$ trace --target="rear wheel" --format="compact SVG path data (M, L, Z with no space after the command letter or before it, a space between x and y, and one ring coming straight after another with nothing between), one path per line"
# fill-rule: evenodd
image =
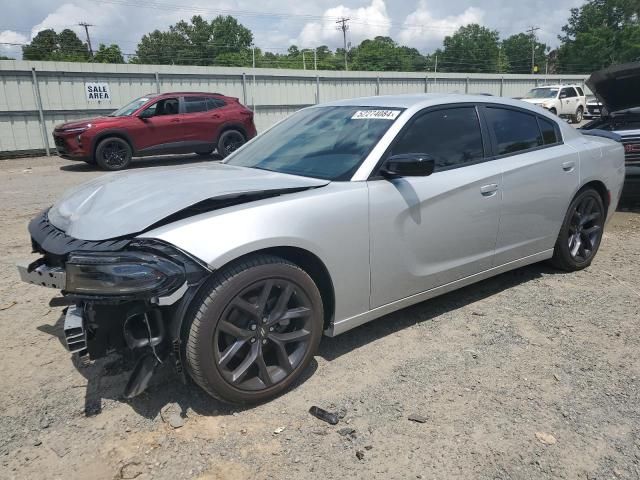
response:
M572 117L572 122L575 123L581 123L583 120L584 116L584 112L582 107L580 105L576 111L576 112Z
M598 250L602 238L605 215L605 210L603 202L598 192L590 187L578 193L572 202L567 212L555 246L552 262L557 268L568 271L574 271L584 269L590 265Z
M117 137L110 137L101 141L96 148L95 158L98 165L103 169L111 171L121 170L126 168L130 165L132 156L132 149L126 141Z
M245 137L240 131L236 130L228 130L223 132L220 136L218 140L217 149L218 153L222 158L226 157L242 146L246 141Z
M296 265L278 257L257 255L219 271L212 280L209 287L193 306L195 311L188 328L185 353L189 371L194 381L215 398L232 403L256 403L270 399L284 392L300 375L312 360L320 341L323 327L323 306L318 288L308 274Z

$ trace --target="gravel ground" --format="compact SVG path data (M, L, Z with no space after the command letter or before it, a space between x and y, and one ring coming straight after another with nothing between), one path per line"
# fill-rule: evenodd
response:
M169 368L160 372L149 391L131 401L120 397L128 373L116 357L85 365L74 365L61 344L61 309L46 306L53 291L19 283L13 264L30 255L26 222L68 188L100 174L87 166L58 159L34 158L0 162L1 244L0 277L0 349L2 353L0 385L0 478L196 479L339 479L344 478L423 479L566 479L640 478L640 216L636 210L618 212L609 225L598 256L589 270L571 274L560 273L543 264L520 269L379 319L336 338L323 340L321 349L304 379L292 391L265 405L235 411L212 400L193 385L183 385ZM314 404L344 415L338 426L332 427L306 413ZM196 161L191 157L137 161L136 168Z

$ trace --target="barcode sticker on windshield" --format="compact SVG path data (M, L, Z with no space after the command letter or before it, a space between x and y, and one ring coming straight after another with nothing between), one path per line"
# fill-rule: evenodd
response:
M401 112L398 110L361 110L363 111L358 111L350 118L355 119L376 119L395 120Z

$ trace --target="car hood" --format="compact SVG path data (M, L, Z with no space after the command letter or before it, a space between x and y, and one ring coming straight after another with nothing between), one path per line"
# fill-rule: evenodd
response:
M201 207L192 214L253 200L327 185L329 181L221 164L212 164L203 166L181 167L109 174L84 184L68 192L49 211L48 216L50 224L72 237L84 240L104 240L137 234L162 221L197 205Z
M55 127L56 131L78 128L84 127L89 123L93 125L102 124L106 124L115 122L122 119L122 117L112 117L102 116L100 117L93 117L57 125Z
M608 113L611 113L640 106L640 88L637 87L640 83L640 62L636 62L620 65L616 65L600 71L593 73L585 83L589 88L600 101L606 109Z

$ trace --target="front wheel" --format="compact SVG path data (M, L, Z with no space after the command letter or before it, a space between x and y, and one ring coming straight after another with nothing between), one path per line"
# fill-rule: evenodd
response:
M246 141L245 137L240 131L236 130L228 130L223 132L220 136L218 140L217 149L218 154L223 158L227 157L229 155L242 146Z
M195 300L192 317L186 333L186 357L188 369L194 381L212 396L226 402L247 404L262 402L283 393L301 374L310 363L319 345L323 327L323 304L318 288L308 274L296 265L278 257L263 255L255 255L221 270L214 276L205 292Z
M101 141L96 148L95 157L97 163L103 170L115 171L125 169L130 165L132 157L132 150L128 143L121 138L115 137L110 137Z
M557 268L567 271L575 271L583 269L590 265L598 250L602 238L605 215L604 205L599 193L590 187L578 193L572 202L567 212L555 245L552 262Z

